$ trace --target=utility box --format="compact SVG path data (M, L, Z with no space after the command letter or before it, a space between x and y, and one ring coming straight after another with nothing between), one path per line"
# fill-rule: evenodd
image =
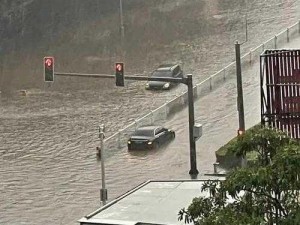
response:
M196 124L195 123L193 132L194 134L194 139L197 140L202 136L202 124Z

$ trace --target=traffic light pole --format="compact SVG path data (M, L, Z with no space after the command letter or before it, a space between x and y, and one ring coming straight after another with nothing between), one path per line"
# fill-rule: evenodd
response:
M195 123L194 118L194 99L193 88L192 75L190 74L186 76L188 77L179 78L157 77L151 77L136 75L130 75L124 76L124 79L128 80L149 81L160 81L165 82L182 83L188 86L188 96L189 118L189 132L190 152L190 168L191 166L189 173L191 176L195 176L199 173L197 169L196 154L196 141L194 137L194 127ZM100 78L104 78L115 79L115 75L101 74L91 74L69 73L63 73L55 72L55 75L64 76L85 77Z
M194 127L195 123L194 118L194 101L193 90L192 75L190 74L188 75L187 76L187 84L186 82L188 89L188 96L189 116L189 131L190 151L190 164L191 168L189 172L190 175L196 175L199 173L197 169L196 156L196 142L194 136Z

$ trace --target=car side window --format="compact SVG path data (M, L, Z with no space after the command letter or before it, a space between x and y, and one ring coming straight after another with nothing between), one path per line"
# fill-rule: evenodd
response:
M164 131L163 128L157 128L155 131L155 135L157 135L163 132Z
M181 73L182 73L182 70L180 66L178 66L178 72Z
M173 71L173 76L176 76L179 72L179 66L176 66Z

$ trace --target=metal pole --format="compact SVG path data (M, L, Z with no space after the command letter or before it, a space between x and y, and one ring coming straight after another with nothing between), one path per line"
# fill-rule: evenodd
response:
M123 16L123 11L122 0L119 1L120 5L120 21L121 35L122 40L124 36L124 31Z
M102 201L103 205L105 205L107 200L107 191L105 183L105 174L104 157L104 143L103 145L104 135L105 127L103 123L99 128L100 147L100 152L101 168L102 186L102 188L100 190L100 200Z
M4 79L4 54L2 54L2 49L0 45L0 83L3 83ZM1 95L1 90L0 93ZM0 87L1 89L1 85Z
M246 31L245 30L246 35L246 39L245 42L249 41L248 40L248 26L247 17L247 13L246 15L245 21L246 25L245 23Z
M190 175L196 175L199 173L197 169L196 154L196 145L194 137L194 106L193 89L192 76L193 75L189 74L187 76L188 95L189 115L189 130L190 150L190 164L191 168L189 172Z
M264 111L263 97L264 95L263 85L264 81L264 71L263 67L264 69L263 62L264 64L264 59L262 55L260 55L260 91L261 107L261 123L264 127L265 125L265 118L263 117ZM262 53L265 54L265 53L266 52Z
M121 51L122 51L121 53L122 61L124 61L124 30L123 15L123 7L122 0L119 1L120 13L120 31L121 35L120 33L121 43Z
M240 45L238 41L237 41L235 45L236 57L236 67L237 85L237 104L239 119L239 129L238 131L243 133L245 130L244 110L243 102L243 98L242 79L241 64L240 49Z
M4 75L3 70L4 72L3 66L4 68L3 63L3 57L0 57L0 83L2 83L3 85L4 81ZM0 89L0 93L1 95L1 91ZM0 87L1 89L1 85Z

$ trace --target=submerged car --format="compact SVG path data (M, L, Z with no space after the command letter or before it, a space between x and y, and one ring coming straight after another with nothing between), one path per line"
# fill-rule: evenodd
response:
M128 149L129 150L138 150L155 149L164 144L175 138L175 133L173 130L169 129L159 126L145 126L137 129L129 139L127 143Z
M164 65L160 65L156 70L154 70L150 76L151 77L157 77L176 78L182 78L183 76L183 72L181 68L178 64L162 64ZM150 81L146 83L146 89L161 89L166 90L176 85L176 83L159 81Z

